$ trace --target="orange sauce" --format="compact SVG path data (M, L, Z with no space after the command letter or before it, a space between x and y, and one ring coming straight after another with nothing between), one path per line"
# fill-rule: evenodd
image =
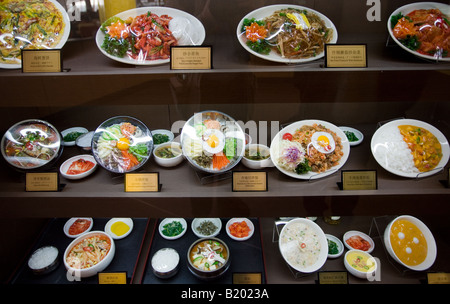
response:
M421 264L425 259L427 255L427 242L423 234L417 226L408 220L400 219L392 224L390 232L390 240L393 251L400 261L409 266L415 266Z

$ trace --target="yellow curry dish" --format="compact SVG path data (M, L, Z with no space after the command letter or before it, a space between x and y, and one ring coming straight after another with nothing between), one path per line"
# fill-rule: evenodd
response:
M398 259L406 265L409 266L415 266L424 262L427 256L428 250L427 240L421 230L412 222L406 219L397 219L392 225L390 231L390 242L393 250Z
M21 49L49 49L56 48L61 41L70 24L66 12L58 7L54 2L47 0L0 0L0 63L8 65L21 64Z

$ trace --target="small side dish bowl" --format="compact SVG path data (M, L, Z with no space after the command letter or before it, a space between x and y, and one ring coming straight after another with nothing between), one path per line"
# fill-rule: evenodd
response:
M176 142L167 142L169 143L164 143L156 147L153 151L154 157L157 164L164 167L172 167L176 166L181 163L184 159L180 143Z
M122 239L126 237L130 234L133 229L134 223L133 225L133 220L130 218L112 218L106 223L105 228L105 232L110 235L113 239Z
M345 255L344 260L345 268L353 275L359 278L371 280L371 277L375 276L378 266L376 259L368 253L364 251L354 249L350 249L352 250L347 251Z
M85 217L73 217L66 221L66 222L63 228L64 232L66 236L72 238L76 238L83 234L88 232L92 229L93 225L93 218Z
M342 126L338 127L343 131L347 138L349 142L350 146L354 146L358 145L363 141L364 137L363 133L356 129L351 127Z
M153 130L151 131L153 139L153 143L155 148L162 144L171 142L174 138L174 134L170 131L165 129L156 129L158 130Z
M80 155L70 158L63 163L60 167L60 172L63 177L67 179L74 180L81 179L90 175L95 171L97 167L97 163L94 157L88 154L83 154L85 155ZM73 168L70 167L74 164Z
M157 251L153 256L151 260L152 270L156 277L163 279L167 279L172 277L178 272L180 259L178 252L172 248L162 248Z
M222 227L222 222L220 218L194 218L191 225L192 230L196 236L200 238L209 237L213 237L218 235Z
M346 232L343 237L343 242L348 249L356 249L370 253L374 250L375 244L371 237L364 233L359 231L352 230L347 232Z
M270 149L268 146L261 144L250 144L246 146L244 155L242 159L242 163L247 167L251 169L260 169L268 167L274 167L273 163L270 157Z
M239 241L243 241L247 240L253 236L255 228L253 223L250 219L246 218L232 218L227 222L226 227L226 231L228 235L231 239Z
M344 246L341 240L335 236L329 234L325 234L328 244L328 258L335 258L339 257L343 254L344 248Z
M81 235L70 243L67 247L64 253L64 264L68 272L68 275L79 278L84 278L93 276L102 271L106 269L110 264L114 257L115 253L115 244L113 239L106 233L102 231L91 231ZM74 248L78 246L82 246L83 241L96 237L107 243L104 247L106 251L106 255L97 263L91 266L84 268L76 266L77 267L72 266L78 264L78 258L71 257L70 255Z
M66 146L74 146L78 137L89 132L88 131L87 129L83 127L73 127L62 131L61 134L63 139L62 144Z
M94 131L91 131L87 133L78 137L75 142L77 146L83 149L83 150L90 151L92 150L92 141L94 133Z
M39 248L33 252L28 261L28 266L34 274L39 275L47 274L54 270L58 267L59 263L59 251L56 247L52 246L45 246Z
M173 240L177 239L181 237L186 233L187 227L187 223L185 219L183 218L164 218L160 223L159 228L159 232L162 237L168 240Z

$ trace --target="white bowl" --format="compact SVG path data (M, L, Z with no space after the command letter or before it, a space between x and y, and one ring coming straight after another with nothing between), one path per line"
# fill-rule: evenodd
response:
M344 258L344 263L347 270L353 275L359 278L365 278L371 281L372 281L371 277L374 277L378 267L378 264L376 260L373 256L368 253L364 251L353 249L348 251L347 251ZM364 257L370 262L375 264L375 266L372 270L368 271L362 271L356 268L351 266L351 264L348 260L349 255L355 253Z
M70 158L63 163L60 167L60 172L61 174L64 178L74 180L81 179L88 176L94 172L97 167L97 163L95 159L92 155L84 154L85 155L80 155ZM68 174L67 172L73 162L74 162L80 159L84 159L84 160L92 162L94 165L92 168L86 171L79 174Z
M107 268L113 259L115 254L115 244L113 239L106 233L102 231L91 231L78 237L69 244L66 249L63 256L65 268L66 268L68 272L67 275L76 278L84 278L93 276ZM110 248L106 256L98 263L88 268L82 269L77 269L69 266L67 262L67 257L73 247L86 238L90 238L96 235L99 235L106 238L110 244Z
M157 164L164 167L172 167L176 166L181 163L184 159L180 143L176 142L169 142L160 145L154 148L153 153L153 155ZM166 148L171 148L176 150L180 152L174 157L170 158L166 158L162 157L158 154L161 149L165 149Z
M86 133L88 133L88 131L86 128L82 127L73 127L62 131L61 134L62 140L63 138L62 144L66 146L73 146L75 145L76 139L72 141L64 141L64 137L70 133L75 132L83 133L82 135Z
M423 222L416 218L408 215L404 215L396 218L391 222L387 226L384 233L384 242L387 250L392 258L399 263L404 266L410 269L417 271L422 271L430 268L433 264L436 258L437 252L437 248L435 240L432 233L429 229ZM427 243L427 255L425 259L422 263L413 266L405 264L395 253L392 247L390 240L390 233L392 226L397 220L406 220L410 222L416 226L424 236Z
M344 250L344 246L341 240L335 236L329 234L325 234L327 241L331 241L335 243L336 243L338 249L338 253L334 254L330 254L328 251L328 258L336 258L342 255Z
M246 218L233 218L229 220L226 225L226 231L229 237L233 239L233 240L242 241L249 240L247 239L251 238L254 233L255 228L253 222L250 220ZM245 221L247 225L250 229L247 236L242 237L238 237L231 234L229 229L232 224L238 222L243 222L241 221Z
M179 266L180 258L178 253L175 249L171 248L162 248L157 251L153 256L151 260L151 264L152 266L153 272L158 278L165 279L172 277L177 273L180 267Z
M168 240L173 240L177 239L181 237L186 233L187 227L187 223L185 219L183 218L166 218L162 220L159 226L159 232L162 237ZM169 224L173 222L175 222L173 221L180 222L183 228L183 230L179 234L172 236L168 236L163 233L164 227L167 224Z
M249 158L244 154L244 155L241 161L247 167L251 169L260 169L268 167L273 167L274 165L270 157L270 149L268 146L260 144L250 144L248 145L247 145L245 150L246 152L249 148L251 153L251 151L257 151L257 149L267 152L269 155L269 157L265 159L261 160L253 160Z
M160 145L171 142L174 138L174 134L169 130L163 129L156 129L158 130L153 130L151 131L153 139L153 143L155 148L159 146ZM168 136L168 140L165 142L160 144L156 144L154 138L154 136L157 134L167 135Z
M192 231L193 231L196 236L201 238L208 237L213 237L218 235L222 227L222 222L220 218L194 218L191 224ZM203 234L198 231L197 229L204 221L208 221L213 223L217 228L217 229L210 234Z
M346 132L351 132L359 139L355 141L350 141L347 136L350 146L354 146L358 145L363 141L364 137L363 133L355 128L343 126L338 127L345 133Z
M105 232L110 235L113 239L122 239L126 237L130 234L133 229L133 220L130 218L113 218L109 220L105 226ZM125 233L118 235L111 230L112 225L114 224L116 223L128 226L128 230Z
M349 249L361 249L359 248L355 248L346 243L349 238L350 238L354 236L358 236L360 237L369 243L370 245L369 249L364 252L370 253L372 252L375 246L375 244L371 237L364 233L359 231L352 230L347 232L346 232L343 237L343 239L345 246Z
M87 133L78 137L76 141L75 142L77 146L82 148L84 150L88 151L92 150L92 138L93 140L94 131L91 131Z
M66 221L66 222L63 228L65 235L71 238L76 238L83 234L88 232L92 229L93 225L93 218L85 217L73 217ZM82 232L77 234L70 234L69 231L70 227L78 220L86 221L90 221L90 223L89 227Z

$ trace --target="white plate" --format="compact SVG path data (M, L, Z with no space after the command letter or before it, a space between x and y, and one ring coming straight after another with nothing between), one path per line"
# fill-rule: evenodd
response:
M342 255L342 254L344 250L344 246L341 240L335 236L329 234L325 234L327 240L330 240L336 243L338 249L338 253L336 254L332 254L328 253L328 258L336 258Z
M195 17L183 11L177 9L166 7L139 7L139 8L128 10L115 15L123 20L125 20L130 17L135 17L142 14L145 14L149 11L158 15L163 15L165 14L173 18L170 22L186 22L186 25L183 30L186 31L182 37L184 38L189 38L190 42L191 43L181 42L180 45L202 45L206 35L203 24ZM169 63L171 59L149 60L138 60L126 57L120 58L109 54L101 48L105 35L99 27L95 38L98 48L103 54L111 59L127 64L142 65L155 65ZM170 25L168 29L172 29Z
M371 148L372 154L379 165L388 171L398 176L415 178L418 177L424 177L432 175L438 172L445 167L449 159L450 151L449 143L443 134L435 127L425 122L412 119L399 119L387 123L378 128L374 134L371 141ZM400 125L412 125L426 129L432 133L437 138L441 145L443 155L440 162L436 168L430 171L421 173L415 172L405 172L391 166L382 157L377 151L379 149L389 149L388 144L394 143L386 140L383 133L387 132L391 128L396 128Z
M187 229L187 223L185 219L183 218L166 218L162 220L159 226L159 232L162 237L168 240L173 240L177 239L181 237L186 233ZM181 223L182 227L184 228L182 232L179 234L175 236L167 236L163 234L164 227L165 225L174 222L172 221L177 221Z
M258 53L250 49L246 44L247 39L241 31L242 26L245 19L249 19L254 18L260 20L270 16L274 12L281 9L292 8L302 10L306 10L310 12L314 13L319 17L325 22L326 27L333 29L333 35L332 40L328 43L336 43L338 38L338 33L336 28L334 24L324 15L312 9L305 7L296 5L288 4L281 4L277 5L272 5L263 7L255 10L245 15L239 23L236 31L238 40L244 49L250 53L254 55L263 59L275 62L288 63L304 63L312 61L323 58L324 52L314 57L302 59L292 59L284 58L275 52L271 51L270 53L266 55Z
M66 222L63 228L63 230L66 236L72 238L76 238L81 235L88 232L92 229L93 225L93 218L76 217L72 217L67 221ZM79 234L73 235L69 234L69 229L74 222L79 219L83 219L88 220L90 221L90 225L86 230Z
M359 231L352 230L347 232L346 232L343 237L343 242L348 249L356 249L361 250L358 248L354 248L347 244L346 240L353 236L359 236L365 240L370 243L370 248L366 251L363 252L371 253L374 250L375 244L371 237L364 233Z
M56 49L62 49L69 37L71 29L71 25L69 17L66 11L62 5L56 0L47 0L50 2L54 4L56 8L60 11L63 17L65 29L64 27L63 37L62 35L60 42L53 48ZM0 68L9 69L20 69L22 65L21 66L21 62L16 64L12 64L0 63Z
M247 239L251 238L254 233L255 228L253 222L250 220L246 218L231 218L227 223L225 227L227 233L229 237L233 239L233 240L242 241L249 240ZM241 221L245 221L250 229L250 230L247 236L243 237L237 237L231 234L229 229L230 225L231 225L236 222L243 222Z
M401 7L395 10L389 17L387 23L387 28L389 33L391 37L401 48L414 55L426 59L435 60L437 59L433 56L419 53L419 52L410 49L403 45L398 39L394 37L393 32L391 26L391 18L399 13L402 13L402 15L406 15L411 12L415 10L424 9L438 9L447 16L450 16L450 5L442 3L432 2L418 2L416 3L408 4ZM439 61L450 61L450 57L445 58L439 58Z
M80 127L73 127L62 131L61 134L62 139L68 134L73 132L77 132L84 133L84 134L88 133L88 130L86 128ZM76 141L76 140L68 142L67 142L63 140L62 143L63 145L68 146L74 146Z
M343 131L345 132L346 131L351 132L359 139L356 141L349 141L350 146L354 146L358 145L363 141L364 137L363 133L356 129L351 127L342 126L338 127Z
M114 239L122 239L126 237L130 234L133 229L133 220L130 218L112 218L106 223L105 228L105 232L109 235ZM129 230L125 233L122 235L117 235L111 231L111 226L117 222L122 222L128 226L129 228Z
M349 142L346 136L343 131L333 124L325 121L319 120L303 120L291 124L287 126L278 132L273 139L270 148L270 153L272 161L279 171L291 177L298 179L316 179L324 177L332 174L336 172L344 165L348 158L350 153L350 147ZM333 167L325 172L320 173L310 172L303 174L297 174L297 173L288 171L280 167L277 160L272 156L276 155L275 150L277 145L274 143L277 143L283 135L285 133L293 133L302 126L307 125L312 125L314 124L319 124L336 133L336 135L340 137L344 154L340 160L338 165Z
M94 172L97 167L97 163L92 155L86 154L82 155L80 155L72 157L65 161L60 167L60 172L63 177L67 179L75 180L83 178L88 176ZM89 170L80 174L75 175L71 175L67 174L67 172L70 166L73 162L79 160L77 159L82 159L93 162L94 166Z
M208 237L214 237L218 235L222 227L222 222L220 218L194 218L192 222L191 227L192 230L196 236L201 238ZM204 221L210 221L218 228L212 234L208 235L201 234L201 233L197 231L197 227Z

